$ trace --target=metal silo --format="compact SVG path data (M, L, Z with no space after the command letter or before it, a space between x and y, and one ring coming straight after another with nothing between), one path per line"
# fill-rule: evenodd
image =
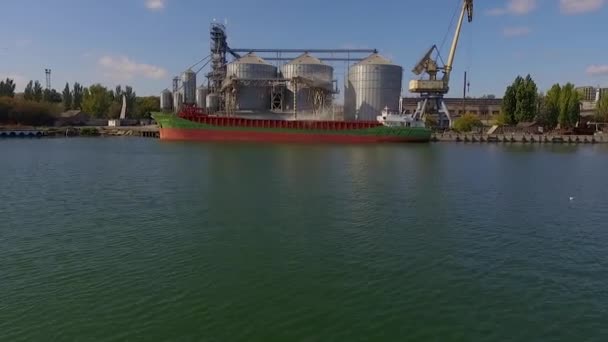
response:
M266 82L277 78L277 68L262 59L253 53L249 53L241 58L227 65L227 74L226 83L231 84L234 91L236 110L270 110L270 82Z
M173 94L173 108L176 113L178 113L182 107L183 103L183 95L182 93L178 91Z
M220 98L219 94L211 93L206 96L206 108L209 113L213 113L219 110L220 104Z
M206 99L208 92L207 88L203 86L201 86L197 88L196 97L196 104L198 108L206 108Z
M389 60L377 54L373 54L360 62L352 66L349 71L347 91L345 101L348 105L348 112L345 113L345 119L350 120L356 120L375 121L377 117L385 107L392 109L397 110L399 106L399 100L401 92L402 76L403 71L402 67L391 63Z
M161 92L160 101L160 106L162 111L171 111L173 107L173 96L170 90L166 89Z
M292 81L288 83L287 105L291 108L293 105L294 95L296 98L297 108L299 112L303 112L312 111L321 104L318 103L315 107L315 96L318 102L320 100L319 96L323 97L324 103L332 91L333 71L333 67L324 63L317 58L307 53L305 53L281 67L283 78ZM294 89L297 81L299 89Z
M189 69L182 74L183 99L183 104L196 104L196 73Z

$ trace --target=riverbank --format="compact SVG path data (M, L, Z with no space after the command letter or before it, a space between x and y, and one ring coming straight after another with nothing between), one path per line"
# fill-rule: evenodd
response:
M551 144L561 144L565 143L574 144L589 144L608 143L608 134L582 135L570 135L550 134L540 135L519 133L505 134L498 134L490 135L484 134L462 133L451 132L449 133L439 133L433 134L431 140L434 142L453 142L476 143L528 143Z
M158 138L160 133L157 125L149 125L147 126L130 126L120 127L98 126L93 127L89 126L85 127L20 127L16 126L10 127L0 127L0 138L30 138L53 137L93 136L105 137L108 136L132 136Z
M97 136L101 137L122 136L127 136L157 138L160 136L158 125L149 125L147 126L136 126L114 127L104 126L88 127L0 127L0 138L70 137L77 136ZM431 142L472 143L525 143L552 144L601 144L608 143L608 134L582 135L571 135L549 134L542 135L517 133L509 134L496 134L492 135L482 134L449 132L447 133L434 133L431 138Z

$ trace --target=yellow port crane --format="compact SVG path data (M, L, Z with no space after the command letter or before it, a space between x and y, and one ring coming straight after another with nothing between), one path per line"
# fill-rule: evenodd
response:
M447 63L441 67L438 64L439 50L436 45L432 46L412 71L416 75L427 74L429 79L423 79L411 80L409 84L409 92L420 94L420 97L414 117L416 119L422 119L429 114L438 114L438 123L440 127L445 127L446 117L448 126L452 127L452 120L448 109L444 100L444 95L449 92L449 83L455 56L465 16L468 16L468 22L472 22L473 18L473 0L463 0L463 4L452 43ZM440 80L437 75L439 71L444 72ZM433 58L434 52L437 52L437 57Z

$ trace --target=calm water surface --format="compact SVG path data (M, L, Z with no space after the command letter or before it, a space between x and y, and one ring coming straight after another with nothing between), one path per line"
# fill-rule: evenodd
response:
M512 146L494 145L322 146L170 143L132 138L86 139L0 140L0 341L406 341L604 341L608 340L608 146Z

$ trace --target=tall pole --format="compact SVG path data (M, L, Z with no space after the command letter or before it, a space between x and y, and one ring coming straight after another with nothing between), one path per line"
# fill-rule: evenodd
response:
M464 75L463 94L462 109L463 107L463 115L467 114L466 113L466 102L467 84L467 73L465 70Z
M51 69L45 69L46 83L46 87L47 89L51 89Z

